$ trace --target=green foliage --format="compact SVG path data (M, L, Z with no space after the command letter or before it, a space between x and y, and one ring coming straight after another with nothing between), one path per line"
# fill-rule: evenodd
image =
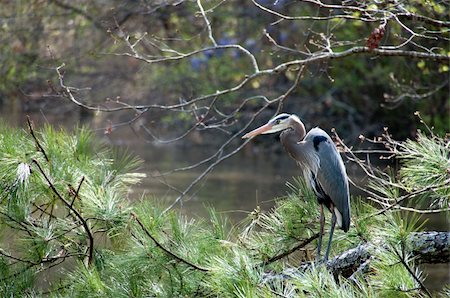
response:
M16 270L22 271L23 273L18 275L12 279L4 279L2 278L8 276L12 273L12 267L9 261L4 257L0 257L0 289L2 297L19 297L24 296L24 293L31 293L34 281L34 276L31 271L27 271L25 266L22 266Z
M318 210L315 196L301 178L289 184L290 194L276 200L274 208L267 211L255 210L240 226L231 227L227 219L210 208L208 220L189 218L176 211L163 212L165 205L154 198L143 198L130 206L125 193L130 184L138 182L140 175L131 173L139 164L138 160L127 155L110 151L106 146L95 143L87 130L79 129L73 134L47 127L34 133L50 161L46 161L33 138L25 132L1 127L0 149L2 162L0 221L2 240L0 251L0 290L9 296L40 295L36 279L54 265L67 259L75 260L76 266L65 265L59 280L45 287L55 297L185 297L206 296L229 297L385 297L420 297L420 285L416 279L424 280L411 255L410 234L421 229L420 218L390 211L374 216L379 210L357 198L352 198L352 227L347 234L337 230L333 244L332 255L367 242L373 243L371 270L363 275L358 273L350 279L340 278L337 283L334 276L321 264L313 264L300 271L297 267L314 258L316 247L314 242L299 248L302 253L284 254L314 235L318 229ZM90 242L83 221L94 235L94 251L92 260L88 262ZM265 278L268 273L290 272L288 280L272 280ZM59 196L73 204L69 208ZM424 158L413 155L407 158Z
M432 206L445 207L449 205L450 189L448 185L448 181L450 173L449 148L449 141L445 141L437 136L430 138L419 131L416 141L410 140L405 141L402 147L401 162L402 166L399 171L400 180L409 192L425 188L429 188L431 191L426 193L423 199L428 201L428 204Z
M367 242L373 240L374 233L378 228L379 226L383 226L385 219L381 217L374 216L372 215L376 213L377 209L373 206L364 201L363 197L354 197L351 203L352 207L351 211L352 217L352 222L354 226L347 234L348 239L351 241L351 245L360 242ZM353 215L357 213L357 216Z
M390 246L400 246L404 248L409 245L408 241L409 237L412 232L416 232L422 229L425 222L422 221L420 216L416 214L403 214L400 212L393 212L386 215L387 219L387 224L383 227L377 231L377 236L384 239Z
M268 258L288 249L302 239L306 239L312 236L318 229L317 221L311 221L319 216L315 195L307 188L303 180L296 180L295 185L291 184L288 185L292 192L287 197L276 200L274 208L269 212L260 212L251 217L251 221L244 229L240 237L240 239L246 247L258 255Z
M388 168L388 169L384 171L382 179L371 179L368 184L371 189L379 193L385 198L395 200L401 195L401 189L402 189L400 184L398 184L397 178L395 173L392 168Z
M350 297L362 297L363 293L362 289L358 289L348 281L342 280L336 281L332 275L323 266L319 267L313 266L303 274L298 275L293 282L299 291L301 289L299 297L324 297L328 298L337 297L343 298ZM294 298L294 295L290 296Z
M255 260L248 255L248 251L237 248L232 248L229 255L225 257L213 257L210 264L211 272L208 278L206 285L215 295L222 297L255 297L257 292L257 287L262 275L262 270L256 266Z
M29 276L35 276L38 272L45 271L65 259L76 259L84 262L88 256L87 251L89 241L86 228L96 237L104 235L111 240L125 231L129 217L129 209L126 199L126 194L130 185L137 182L140 175L130 172L139 165L139 160L126 157L118 158L106 147L93 142L93 134L86 129L81 128L70 134L63 130L56 130L47 125L42 131L35 131L36 140L29 134L22 130L12 130L1 124L0 151L0 228L9 238L7 242L10 246L0 248L5 252L3 262L9 266L9 271L2 276L4 290L11 279L27 280L31 283ZM21 250L21 254L13 254L14 248ZM18 282L16 289L20 289L22 283Z
M104 297L107 295L109 288L106 286L104 281L102 280L97 268L95 267L90 268L86 268L83 264L79 263L77 269L78 270L73 271L68 277L71 282L71 287L70 289L71 293L71 297L87 297L85 296L94 297Z
M449 140L436 136L430 130L430 137L419 131L416 140L409 140L402 142L392 140L390 136L384 135L383 143L392 151L399 164L398 172L390 170L384 172L378 171L374 171L373 179L369 180L369 188L379 195L376 200L384 204L384 208L388 205L393 205L389 208L408 210L410 211L431 210L435 210L448 211L450 192L450 187L448 182L450 165L449 160Z

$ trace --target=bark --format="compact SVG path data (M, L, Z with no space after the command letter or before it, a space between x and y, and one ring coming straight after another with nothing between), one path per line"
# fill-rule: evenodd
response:
M412 236L412 240L414 244L413 249L413 253L417 258L420 263L446 263L450 262L450 232L425 232L421 233L414 233Z
M411 252L417 263L448 263L450 260L450 232L440 232L430 231L428 232L412 233L410 236L410 241L412 248ZM332 272L335 277L340 275L346 278L350 277L356 272L368 272L370 265L370 261L376 254L378 250L383 249L383 244L378 244L367 243L359 245L355 248L348 250L328 261L326 265L328 269ZM264 278L264 282L269 282L278 279L287 279L307 269L311 264L304 264L297 268L289 268L280 273L276 273L270 272L265 274Z

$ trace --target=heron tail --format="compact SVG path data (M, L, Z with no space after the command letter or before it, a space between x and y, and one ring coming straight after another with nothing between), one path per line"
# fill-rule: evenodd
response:
M342 224L341 229L345 232L347 232L349 230L350 226L350 211L348 208L346 211L345 209L342 218Z

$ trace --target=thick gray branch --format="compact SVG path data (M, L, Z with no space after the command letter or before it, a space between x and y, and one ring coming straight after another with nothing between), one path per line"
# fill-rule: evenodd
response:
M415 233L412 235L414 244L413 253L417 258L419 262L424 263L446 263L450 262L450 232L424 232L422 233Z
M412 233L410 237L410 242L412 246L412 254L417 263L448 263L450 260L450 232L439 232L431 231L429 232ZM375 245L370 243L366 243L358 246L343 253L328 261L327 266L330 271L336 276L340 275L347 278L357 271L367 271L369 268L370 259L376 256L378 250L383 249L383 245ZM286 269L281 273L266 273L264 277L264 282L269 282L278 279L287 279L303 271L311 265L306 263L298 268L290 268Z

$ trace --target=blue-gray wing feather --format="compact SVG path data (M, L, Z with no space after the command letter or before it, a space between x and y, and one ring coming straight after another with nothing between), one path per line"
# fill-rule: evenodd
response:
M316 178L325 194L329 197L342 216L342 224L341 228L345 231L349 230L350 220L349 191L348 180L343 161L336 147L328 134L321 129L315 128L309 132L305 138L305 141L309 141L313 143L313 147L320 161L319 163L319 167L316 174Z

